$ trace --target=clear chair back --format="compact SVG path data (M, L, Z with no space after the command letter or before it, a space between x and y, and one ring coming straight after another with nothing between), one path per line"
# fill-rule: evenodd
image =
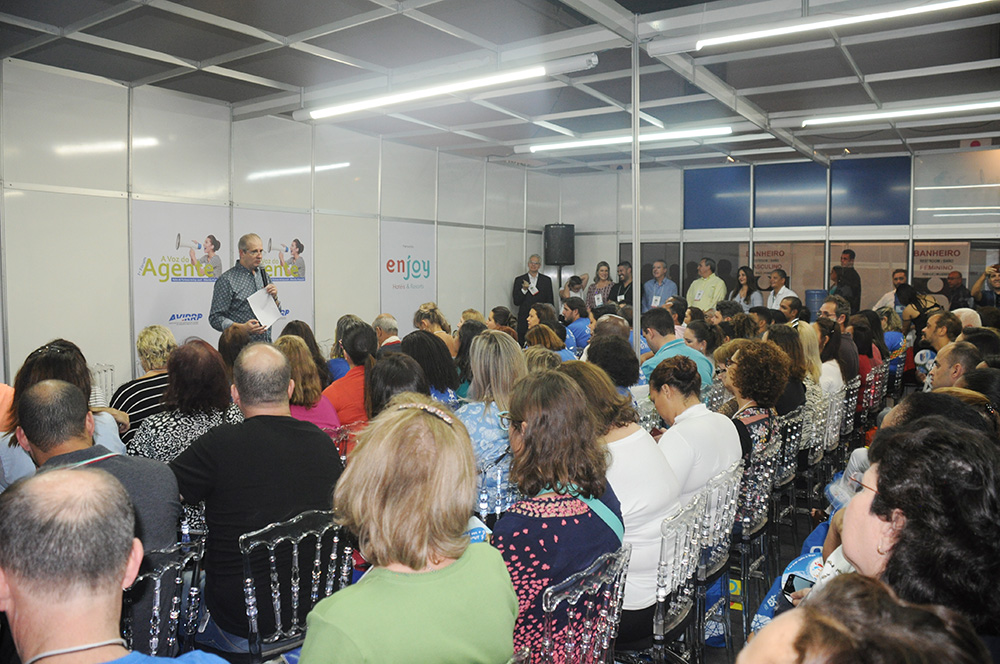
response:
M730 467L715 476L706 486L702 493L704 507L700 537L702 550L699 574L703 579L716 572L721 565L728 561L732 534L739 498L739 490L743 472L743 459L738 459Z
M820 385L810 382L807 386L805 411L804 416L802 449L808 449L808 462L810 466L815 465L822 460L825 447L827 423L830 407L829 402Z
M839 444L845 410L845 405L847 401L846 386L829 396L829 407L827 419L827 425L826 438L824 448L827 453L831 452L837 448Z
M778 432L778 418L772 412L768 427L760 429L763 440L755 441L749 462L744 471L740 489L740 501L736 520L742 527L743 538L757 532L767 521L769 503L773 487L774 479L781 451L781 438Z
M805 409L805 404L784 415L778 417L778 429L780 437L780 453L777 463L774 480L774 484L780 486L786 484L795 477L797 466L798 453L802 446Z
M699 493L686 505L678 508L661 523L661 546L657 572L656 608L653 625L654 649L665 645L663 641L665 635L677 626L689 613L694 601L693 582L700 558L701 548L701 523L704 512L704 495Z
M853 431L860 387L860 377L856 376L845 385L845 393L843 417L840 432L841 435L848 435Z

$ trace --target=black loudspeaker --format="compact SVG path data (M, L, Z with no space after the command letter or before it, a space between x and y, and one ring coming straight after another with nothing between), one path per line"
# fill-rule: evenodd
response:
M575 264L575 226L571 224L549 224L544 226L544 260L546 265L561 266Z

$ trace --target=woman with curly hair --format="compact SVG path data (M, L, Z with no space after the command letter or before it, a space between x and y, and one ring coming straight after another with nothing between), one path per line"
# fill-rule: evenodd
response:
M641 640L651 637L656 598L656 583L660 544L660 524L679 500L682 484L650 434L637 424L638 416L630 397L619 395L606 372L592 364L575 360L562 364L558 371L571 377L581 388L593 413L597 416L600 438L611 456L607 478L619 499L625 527L624 542L632 545L617 646L623 650L641 649ZM695 362L681 357L693 367Z
M414 314L413 325L417 330L423 330L433 334L442 340L446 345L452 358L457 355L459 348L459 341L451 333L451 327L435 302L428 302L421 305Z
M495 525L492 541L504 557L519 601L519 612L514 633L515 650L530 645L533 654L539 654L546 614L541 611L542 591L585 568L601 555L616 551L621 547L624 530L619 502L606 477L608 462L607 450L598 441L599 427L583 391L570 377L554 371L527 375L515 384L509 408L502 421L508 427L513 457L510 478L524 496ZM566 624L565 615L560 612L557 619L554 651L562 651Z
M871 466L857 482L859 489L846 508L842 534L844 555L862 575L881 579L905 601L943 605L964 615L988 645L995 662L1000 660L1000 605L993 599L992 582L1000 573L1000 447L983 432L964 427L952 418L929 416L904 425L882 428L869 449Z

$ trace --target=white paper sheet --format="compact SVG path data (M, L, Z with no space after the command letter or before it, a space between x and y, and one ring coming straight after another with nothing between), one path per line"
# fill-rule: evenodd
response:
M281 316L274 299L266 290L262 288L247 298L247 300L253 311L255 316L260 324L266 328L270 328Z

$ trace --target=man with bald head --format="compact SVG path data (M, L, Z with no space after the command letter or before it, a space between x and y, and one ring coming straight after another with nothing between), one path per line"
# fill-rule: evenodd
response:
M22 662L81 664L151 664L162 659L129 652L121 635L120 620L123 588L130 586L139 572L145 550L134 534L136 523L130 493L110 474L91 466L74 469L52 469L17 482L0 496L0 609L10 617L10 631ZM179 664L225 664L223 659L195 650L177 658Z
M195 505L204 500L208 529L205 598L211 617L195 641L225 652L246 652L248 629L242 582L243 572L238 542L240 535L313 509L330 509L332 492L343 468L337 450L328 435L311 423L290 417L289 399L294 389L289 362L284 355L270 344L254 343L245 348L235 360L232 397L246 419L240 424L218 426L199 438L170 464L178 483L183 502ZM274 618L270 610L261 610L258 618L261 633L273 632Z

